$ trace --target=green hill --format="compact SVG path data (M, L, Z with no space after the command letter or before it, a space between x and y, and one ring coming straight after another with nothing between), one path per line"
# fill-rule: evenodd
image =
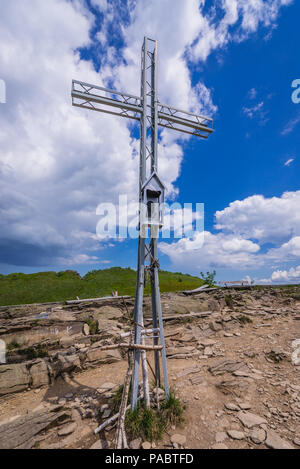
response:
M92 298L104 296L110 296L113 290L117 290L120 295L134 295L136 283L136 272L129 268L114 267L109 269L92 271L81 277L76 271L50 272L43 272L32 274L15 273L5 276L0 274L0 306L62 301L76 299L77 296L82 299L87 298ZM166 292L177 291L196 288L202 285L203 281L199 278L185 274L161 271L159 275L160 279L160 287L162 292ZM147 282L145 293L150 294L149 282Z

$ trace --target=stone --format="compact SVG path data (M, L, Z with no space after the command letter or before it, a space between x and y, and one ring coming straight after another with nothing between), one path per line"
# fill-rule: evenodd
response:
M183 435L179 434L175 434L171 436L171 443L173 444L175 443L181 446L184 446L186 442L186 437Z
M246 403L239 403L239 406L241 410L249 410L251 409L251 405L250 404L245 402Z
M265 444L268 448L273 449L294 449L294 447L288 442L280 437L277 433L272 430L268 430L267 433L267 438L265 442Z
M0 449L30 449L33 447L36 440L36 436L40 434L50 427L54 427L60 424L60 422L65 421L70 418L69 412L64 409L62 410L61 406L49 406L47 407L41 408L41 410L31 412L26 415L20 416L6 423L1 422L0 429Z
M22 364L13 364L9 365L1 365L0 370L0 396L3 395L19 392L23 391L27 389L30 383L30 375L26 365Z
M215 332L221 331L223 328L223 326L219 323L218 323L215 321L211 321L209 324L210 329Z
M82 331L85 336L89 336L90 334L90 329L88 324L86 322L83 326L83 327Z
M74 422L65 426L58 430L58 436L65 436L69 435L74 432L77 428L77 424Z
M216 344L216 341L208 338L202 338L198 340L198 345L205 347L210 346L212 346Z
M197 367L190 367L192 368L187 368L179 372L176 376L176 378L180 378L190 374L198 373L199 372L199 368Z
M231 438L237 440L241 440L245 438L245 433L237 430L231 429L233 430L228 430L227 433Z
M102 418L105 420L109 418L111 414L111 409L108 409L104 410L104 411L102 415Z
M57 356L57 360L53 363L51 363L51 371L55 379L58 375L60 375L66 373L74 372L82 370L81 369L81 365L79 356L75 354L71 355L66 355L58 354Z
M48 365L47 364L44 359L39 359L35 361L34 361L30 367L29 371L30 373L32 384L31 383L32 388L38 388L42 386L47 386L50 382Z
M107 404L103 404L100 408L100 412L102 412L102 413L109 408L109 405Z
M223 443L216 443L210 448L218 450L225 450L229 448Z
M150 450L151 448L151 443L146 441L147 442L143 442L142 445L142 449L146 450Z
M245 427L250 428L261 425L261 424L265 424L267 423L266 419L263 418L259 416L249 412L244 412L240 411L237 415L238 418Z
M131 441L129 445L130 449L140 449L142 441L141 437Z
M203 355L209 356L207 357L213 356L213 351L212 347L206 347L203 353L205 354Z
M114 363L120 361L122 357L121 356L120 352L118 349L114 350L101 350L101 347L93 349L92 349L87 352L87 362L90 362L94 364L107 364Z
M239 406L233 403L225 403L225 407L227 410L236 411L240 411L240 410Z
M294 444L298 446L300 446L300 438L295 438L293 441Z
M232 373L239 370L247 368L244 362L232 360L228 360L226 359L215 363L209 367L209 371L214 375L217 375L222 374L226 372Z
M199 375L194 376L191 378L190 379L191 384L194 385L202 384L204 380L203 378L204 377L199 374Z
M97 389L97 392L101 394L111 390L117 387L117 385L115 383L107 382L103 384Z
M107 449L109 446L108 442L105 440L99 439L101 440L96 441L90 448L91 449Z
M251 441L256 444L260 444L264 442L266 438L266 431L262 428L257 428L257 427L250 430L249 436Z
M227 434L224 432L217 432L215 438L216 443L221 443L227 439Z

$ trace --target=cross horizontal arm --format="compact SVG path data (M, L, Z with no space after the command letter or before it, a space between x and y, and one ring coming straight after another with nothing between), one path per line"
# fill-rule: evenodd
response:
M73 106L133 119L139 121L143 112L142 99L136 96L75 80L72 81L72 102ZM158 103L158 125L164 127L203 138L207 138L213 131L213 120L207 117L178 109L164 104ZM148 104L147 108L151 108Z
M75 80L72 81L72 104L74 106L97 111L137 120L140 120L140 115L143 111L141 104L141 98L131 95L116 91ZM116 109L116 111L111 111L112 107Z
M213 131L213 120L207 117L193 113L181 110L164 104L158 103L158 123L160 126L176 130L181 132L190 134L204 138L208 138L208 137Z

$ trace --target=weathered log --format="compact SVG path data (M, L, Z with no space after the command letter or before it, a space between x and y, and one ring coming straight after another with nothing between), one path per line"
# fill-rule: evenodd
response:
M114 344L116 345L112 345L101 347L99 347L99 350L111 350L121 348L133 349L146 350L150 351L153 350L162 350L162 346L154 346L138 344Z
M178 314L170 316L165 316L163 317L163 321L178 320L195 318L199 317L199 318L203 317L203 318L208 316L212 314L212 311L206 311L204 312L194 313L182 314Z
M132 349L128 349L128 367L125 379L121 403L115 440L115 449L128 449L126 434L125 429L125 419L129 393L133 370L134 360L134 354ZM132 330L130 334L130 344L132 344L134 340L134 330Z
M150 334L153 333L158 333L159 331L159 329L157 328L155 329L146 329L141 331L141 334L144 335ZM129 332L125 333L121 333L120 336L122 339L130 336L131 333Z
M68 305L76 305L88 302L96 302L110 300L122 300L132 298L129 296L120 296L118 297L109 296L105 297L95 298L78 300L66 301L67 306Z

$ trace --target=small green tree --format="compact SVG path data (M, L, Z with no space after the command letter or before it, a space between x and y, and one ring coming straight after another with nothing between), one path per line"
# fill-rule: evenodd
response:
M206 284L211 288L215 286L215 280L216 272L215 270L212 272L206 272L206 274L205 274L202 272L200 272L200 275L205 284Z

